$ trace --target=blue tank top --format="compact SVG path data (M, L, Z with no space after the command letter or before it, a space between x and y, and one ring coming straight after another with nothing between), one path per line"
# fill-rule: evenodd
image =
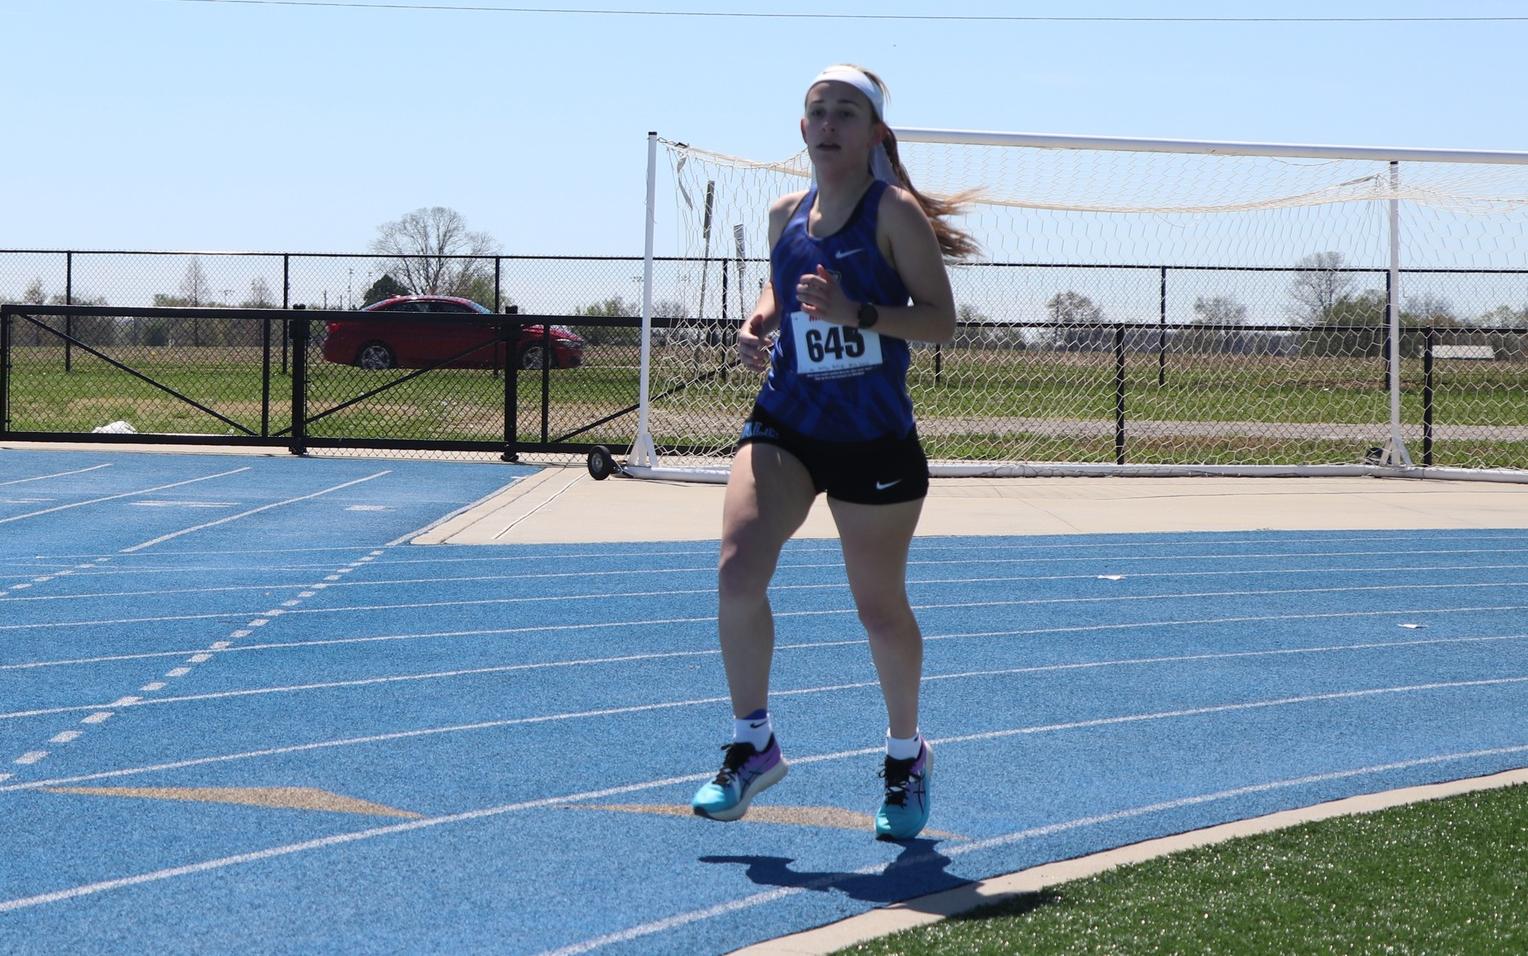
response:
M872 183L843 227L829 236L814 238L808 233L808 218L818 191L814 185L796 208L771 252L771 277L776 301L782 316L779 336L772 350L770 368L757 401L760 407L786 427L812 438L831 441L864 441L889 437L902 438L914 432L913 406L905 384L910 357L907 341L814 319L802 311L795 290L800 277L822 265L835 275L850 301L902 307L910 301L906 287L876 245L878 206L888 184L878 180Z

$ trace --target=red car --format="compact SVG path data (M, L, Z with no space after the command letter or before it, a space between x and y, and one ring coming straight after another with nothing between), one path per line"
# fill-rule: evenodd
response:
M478 368L503 367L503 347L496 344L497 330L491 322L477 317L492 317L495 313L478 303L458 296L412 295L392 297L363 308L364 318L329 322L322 352L326 361L369 369L433 367L480 344L484 346L444 366L452 368ZM520 369L540 369L547 363L545 328L539 324L520 327L513 352ZM563 327L553 326L550 333L551 368L572 368L581 365L585 341Z

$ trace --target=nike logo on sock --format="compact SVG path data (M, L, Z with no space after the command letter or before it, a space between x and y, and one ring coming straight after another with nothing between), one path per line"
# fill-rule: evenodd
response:
M768 721L760 721L756 723L752 722L748 725L752 729L758 729L764 726Z

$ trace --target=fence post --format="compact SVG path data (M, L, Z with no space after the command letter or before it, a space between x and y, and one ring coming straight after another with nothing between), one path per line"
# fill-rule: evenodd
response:
M1392 361L1390 316L1392 315L1392 279L1391 274L1387 272L1385 284L1385 300L1386 304L1382 353L1386 371L1384 382L1384 387L1387 393L1392 389L1394 370ZM1365 343L1364 348L1369 347Z
M1123 324L1115 324L1115 416L1116 420L1115 443L1116 465L1126 464L1126 420L1125 416L1126 398L1125 330Z
M1425 328L1424 341L1423 439L1423 467L1430 467L1433 463L1434 384L1434 359L1435 327L1430 325Z
M66 374L72 372L72 342L74 335L72 315L65 315L65 368ZM66 271L65 304L72 305L73 251L66 251Z
M306 428L305 424L306 394L306 349L309 329L306 317L291 321L286 321L292 341L292 359L291 363L292 381L292 416L290 454L301 456L306 454ZM304 305L295 305L294 310L304 310Z
M290 254L283 254L283 277L282 281L283 291L281 308L285 311L291 309L290 298ZM282 345L281 372L287 375L290 332L289 320L283 314L281 339Z
M1161 266L1160 272L1159 319L1159 387L1165 387L1166 347L1167 299L1167 266Z
M516 450L518 421L518 358L514 344L518 341L519 319L501 319L500 334L503 353L503 377L504 449L501 457L504 462L518 462L518 454ZM513 314L517 309L511 306L507 314Z
M269 438L271 367L271 349L272 341L271 332L272 318L266 317L261 320L262 350L262 367L261 372L262 394L261 423L261 438Z
M551 323L549 318L543 318L542 322L541 399L541 443L545 446L549 441L550 371L554 361L551 334Z
M11 337L12 317L10 313L0 310L0 438L9 433L9 388L11 360Z

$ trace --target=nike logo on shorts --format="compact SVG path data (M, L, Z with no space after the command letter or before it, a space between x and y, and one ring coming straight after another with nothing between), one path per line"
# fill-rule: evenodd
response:
M883 482L877 481L875 484L876 491L885 491L901 483L902 479L898 479L888 482Z
M848 250L841 250L835 253L835 259L843 259L863 251L863 247L858 247Z

